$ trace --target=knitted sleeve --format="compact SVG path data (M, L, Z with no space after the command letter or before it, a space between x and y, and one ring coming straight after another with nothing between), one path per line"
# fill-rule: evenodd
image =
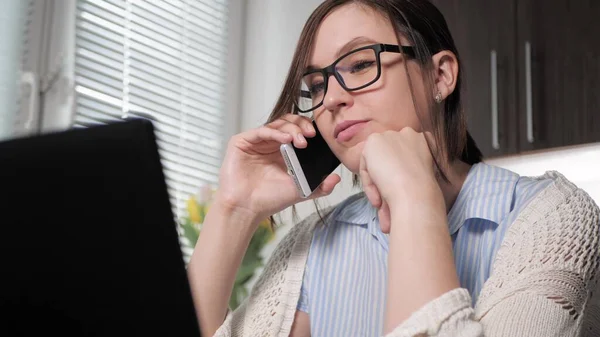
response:
M492 274L483 288L474 310L470 297L466 289L455 289L428 303L393 331L388 337L428 335L447 336L600 336L600 289L599 285L600 255L600 212L597 206L587 194L561 177L553 177L558 180L543 191L519 216L511 226L496 257Z
M218 337L275 336L288 336L290 332L299 299L304 270L312 237L313 228L320 219L319 214L313 214L292 228L282 241L278 245L271 256L248 297L234 312L230 312L222 325L214 335ZM329 212L328 208L325 213Z

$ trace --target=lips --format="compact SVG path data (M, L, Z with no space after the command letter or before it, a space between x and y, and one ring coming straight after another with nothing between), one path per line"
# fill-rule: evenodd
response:
M340 123L335 127L334 132L334 138L340 141L346 141L353 137L360 130L360 126L364 125L368 120L348 120Z

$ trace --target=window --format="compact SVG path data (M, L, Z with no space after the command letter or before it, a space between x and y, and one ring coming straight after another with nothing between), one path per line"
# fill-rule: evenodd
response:
M25 1L7 1L0 15L1 26L0 31L0 40L3 41L0 56L0 104L3 108L0 112L0 140L25 135L29 128L34 128L37 121L36 109L38 90L38 83L36 73L37 57L39 50L35 36L40 34L42 26L40 18L33 15L41 11L34 10L44 4L37 4L32 0Z
M227 130L224 124L227 123L225 98L227 87L228 22L229 14L228 0L173 0L169 1L103 0L77 0L75 25L74 98L74 126L103 123L142 113L151 116L154 122L167 183L176 216L181 216L189 196L196 193L202 184L216 184Z

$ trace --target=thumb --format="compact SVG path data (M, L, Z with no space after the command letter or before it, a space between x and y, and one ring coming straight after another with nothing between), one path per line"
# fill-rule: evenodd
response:
M384 201L382 205L379 209L378 212L379 221L381 229L383 233L389 234L391 229L391 221L390 210L388 204Z
M332 173L326 177L316 190L310 195L309 199L314 199L329 195L334 189L341 180L341 178L337 173Z
M381 196L377 187L371 178L369 174L365 158L361 155L359 174L364 191L367 197L372 205L377 208L381 207L382 201Z

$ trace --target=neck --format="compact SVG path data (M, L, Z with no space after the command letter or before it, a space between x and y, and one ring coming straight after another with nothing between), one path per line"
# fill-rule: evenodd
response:
M444 196L446 207L446 211L449 212L454 204L471 168L472 166L459 160L455 160L454 162L449 165L445 173L447 178L448 178L448 182L438 179L442 192Z

